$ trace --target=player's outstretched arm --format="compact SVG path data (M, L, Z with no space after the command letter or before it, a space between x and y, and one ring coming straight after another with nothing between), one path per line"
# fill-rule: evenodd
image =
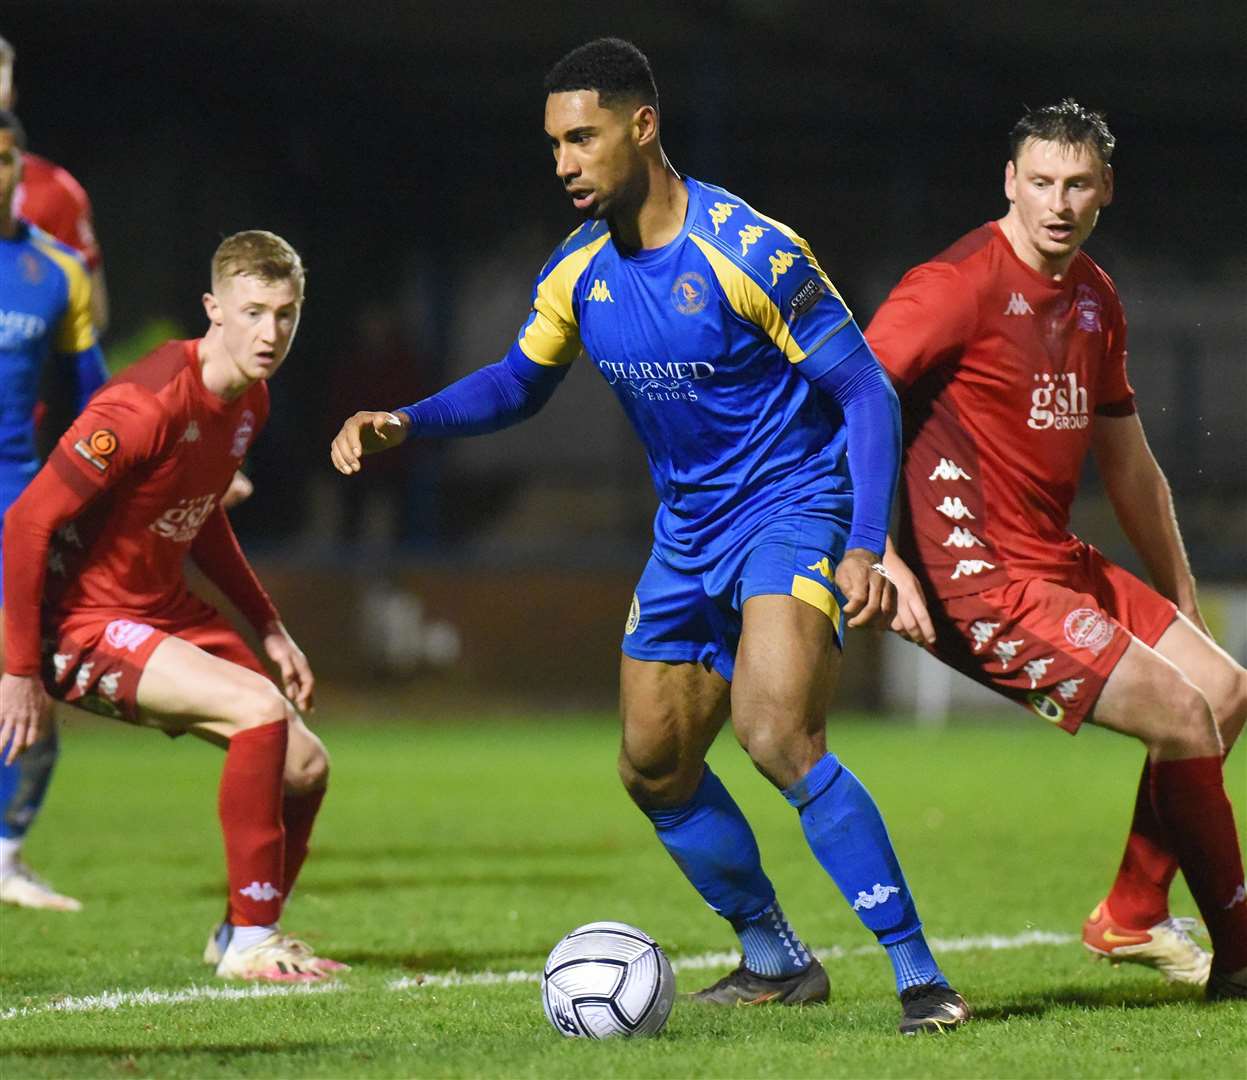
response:
M1126 416L1096 415L1092 435L1093 452L1109 498L1124 533L1141 558L1157 591L1177 604L1179 610L1205 634L1209 633L1198 607L1196 585L1178 526L1170 487L1148 444L1137 413Z
M11 765L25 750L50 733L53 722L51 701L38 675L18 675L7 672L0 676L0 750L4 750L4 765Z
M546 403L567 373L566 364L543 364L530 360L516 344L502 360L473 372L430 397L394 412L361 412L348 419L331 446L331 461L346 476L359 471L362 456L399 445L413 429L420 435L433 437L478 435L497 431L534 416Z

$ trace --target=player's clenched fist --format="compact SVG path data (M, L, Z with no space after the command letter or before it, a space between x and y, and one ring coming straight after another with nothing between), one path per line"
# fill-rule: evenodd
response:
M846 599L843 611L849 628L873 627L882 629L888 625L896 609L896 590L884 574L879 572L880 564L873 553L863 548L852 548L845 553L835 571L835 583Z
M343 474L349 475L360 471L362 457L400 445L406 438L411 423L406 417L386 411L361 411L346 420L331 445L331 460L335 468Z

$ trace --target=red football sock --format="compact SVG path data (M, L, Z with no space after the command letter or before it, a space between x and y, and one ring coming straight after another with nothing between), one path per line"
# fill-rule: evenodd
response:
M313 824L327 790L323 789L301 794L287 794L283 801L282 813L285 830L285 851L283 879L285 896L289 898L308 852L309 839Z
M1114 920L1130 929L1146 930L1169 916L1168 895L1172 881L1178 869L1178 862L1172 851L1171 840L1156 815L1151 796L1150 763L1145 760L1139 785L1127 844L1118 873L1107 899L1108 907Z
M1232 809L1224 789L1221 757L1217 756L1153 762L1151 767L1152 793L1159 820L1165 824L1184 875L1212 937L1215 967L1222 971L1236 971L1247 966L1247 894Z
M237 926L273 925L279 921L283 897L284 832L282 822L282 790L288 731L284 720L233 734L227 751L219 791L219 814L224 836L229 887L230 921Z

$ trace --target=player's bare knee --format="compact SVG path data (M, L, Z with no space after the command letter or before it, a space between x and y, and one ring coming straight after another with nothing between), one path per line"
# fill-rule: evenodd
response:
M257 676L256 682L238 689L229 703L228 714L224 717L242 731L275 723L292 722L296 716L293 706L283 697L276 687Z
M1221 754L1221 742L1214 714L1208 702L1200 691L1185 679L1168 688L1166 699L1166 721L1159 733L1151 741L1151 747L1161 758L1184 758L1214 756Z
M789 729L755 724L750 733L746 749L756 769L780 789L791 787L807 774L825 751L821 740L816 740L804 732L794 732Z
M292 737L287 755L283 779L286 793L297 795L306 794L327 789L330 767L329 757L320 739L304 728L296 737L297 728L292 730Z
M636 805L643 809L667 808L682 805L692 798L702 771L702 763L698 761L695 769L685 766L676 754L655 755L638 760L625 749L621 751L618 761L618 772L623 785Z

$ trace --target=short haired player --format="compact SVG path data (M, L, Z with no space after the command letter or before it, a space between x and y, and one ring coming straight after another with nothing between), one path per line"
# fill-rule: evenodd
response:
M1176 522L1169 487L1146 442L1126 373L1125 318L1112 280L1081 249L1114 193L1113 137L1103 117L1068 99L1027 113L1013 129L1004 182L1009 211L906 274L871 321L866 337L899 390L906 423L898 552L886 560L899 587L897 629L922 642L940 659L1073 734L1086 721L1138 738L1147 750L1126 852L1112 889L1083 926L1083 943L1097 954L1156 967L1172 980L1206 984L1209 998L1247 996L1247 892L1221 763L1247 718L1247 673L1211 639L1198 610L1195 584ZM1087 451L1092 452L1121 526L1149 571L1149 587L1067 530L1070 508ZM1180 865L1207 924L1215 948L1211 959L1169 914L1167 891Z
M14 192L22 176L24 158L20 151L20 124L13 114L0 109L0 516L12 504L39 468L35 420L40 384L54 381L64 387L77 410L107 378L90 314L90 286L86 268L73 250L13 212ZM58 891L30 869L23 856L24 843L46 796L57 757L59 740L54 726L49 726L48 735L13 764L3 764L5 746L0 742L0 903L47 910L78 911L81 902ZM4 668L4 634L0 630L0 671ZM0 610L4 605L3 576L0 572ZM0 548L5 537L0 521Z
M622 641L620 778L698 893L736 930L744 953L740 967L696 997L715 1004L826 1001L828 977L784 917L745 817L703 758L730 711L736 735L756 766L795 807L811 849L893 962L905 1033L959 1026L970 1013L927 949L914 903L879 813L866 790L826 747L825 723L839 668L843 630L889 613L892 595L876 565L883 550L900 442L895 398L849 313L804 240L726 190L679 175L662 151L656 89L646 57L626 41L602 38L570 52L547 75L545 121L557 175L573 205L589 219L558 246L537 279L531 314L504 359L397 413L363 412L347 420L332 446L332 462L346 475L359 471L362 455L395 446L409 435L463 435L496 430L537 413L583 349L618 398L647 451L660 502L652 552L638 584Z
M93 711L174 734L190 732L225 749L219 803L229 886L227 921L215 932L204 955L223 978L310 982L342 967L280 931L278 921L307 852L309 836L327 784L328 762L323 746L300 717L312 704L314 681L309 666L247 562L219 501L269 413L267 381L282 367L298 327L304 287L303 263L287 242L269 232L248 231L224 239L212 261L212 290L202 298L210 326L200 340L168 342L111 380L95 395L6 517L5 554L7 669L0 682L0 745L12 740L10 757L35 740L47 724L50 696ZM266 657L281 673L278 686L242 638L219 613L189 590L182 570L188 555L252 625Z

